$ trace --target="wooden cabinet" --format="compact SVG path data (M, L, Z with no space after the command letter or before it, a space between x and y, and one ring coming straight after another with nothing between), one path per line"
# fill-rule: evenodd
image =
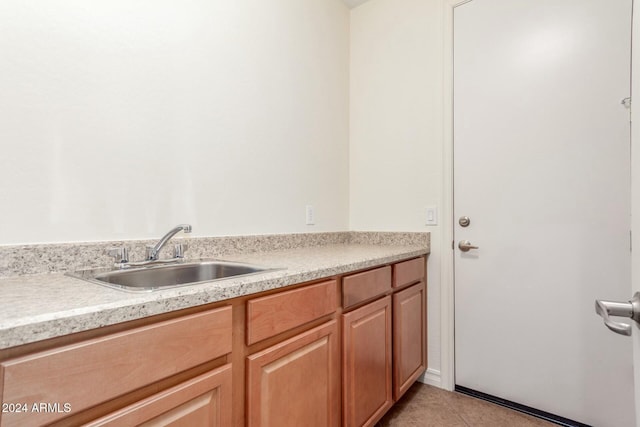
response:
M0 376L3 388L0 393L3 402L24 403L30 408L38 402L67 404L71 411L53 410L0 413L0 426L37 426L52 422L166 378L231 352L232 307L223 307L113 334L7 360L0 363Z
M425 279L426 261L424 257L420 257L398 263L393 266L393 287L398 289Z
M343 426L348 427L370 426L375 424L392 405L391 387L392 383L391 371L392 361L392 341L391 328L392 324L391 309L391 298L387 296L343 315L343 394L344 398L343 417Z
M247 425L251 427L277 427L288 426L323 427L340 425L340 374L338 328L336 319L247 357Z
M231 425L231 364L224 366L190 380L87 424L88 427L152 426L193 427L197 426L208 427L225 427Z
M135 321L0 352L0 400L5 404L54 405L42 411L0 413L0 426L79 425L102 426L138 425L206 427L233 426L243 427L330 426L360 427L374 425L426 368L426 314L425 257L420 257L359 272L253 295L235 298L207 306Z
M264 297L251 299L247 303L247 344L250 345L273 336L335 312L337 308L337 284L335 280L324 282L302 287L294 290L281 292Z
M346 311L351 307L360 307L343 314L343 426L348 427L372 426L379 420L394 402L398 400L426 369L426 311L425 258L421 257L344 277L343 282L343 306Z
M343 298L343 308L347 309L367 301L375 299L391 290L391 283L392 271L391 266L387 266L347 276L343 278L343 284L342 288Z
M424 281L393 295L393 381L394 385L393 396L396 402L426 369L426 289Z

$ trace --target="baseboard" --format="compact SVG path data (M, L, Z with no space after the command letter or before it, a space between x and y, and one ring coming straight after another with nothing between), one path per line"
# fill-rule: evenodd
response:
M432 368L428 368L422 376L418 378L419 382L440 388L442 388L441 375L440 371Z

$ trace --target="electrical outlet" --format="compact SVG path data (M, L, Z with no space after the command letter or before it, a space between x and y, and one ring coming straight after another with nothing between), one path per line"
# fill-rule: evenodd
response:
M437 225L438 223L438 212L437 207L433 206L427 206L429 207L425 207L425 225L432 226Z
M314 207L311 205L306 205L305 210L305 221L306 225L314 225L315 223L315 218Z

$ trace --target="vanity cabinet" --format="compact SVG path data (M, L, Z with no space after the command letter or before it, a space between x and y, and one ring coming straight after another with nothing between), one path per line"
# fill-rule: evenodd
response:
M251 345L297 328L306 329L290 338L276 342L263 350L250 354L246 360L247 427L309 426L326 427L340 425L340 346L338 324L334 314L338 308L336 279L247 301L247 344ZM306 327L310 322L329 317L328 321L312 328Z

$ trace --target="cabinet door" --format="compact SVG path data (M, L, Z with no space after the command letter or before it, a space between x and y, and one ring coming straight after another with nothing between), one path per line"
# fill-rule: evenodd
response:
M373 425L392 406L391 391L391 297L388 296L343 315L343 368L344 372L343 395L343 414L345 427L356 427Z
M340 421L340 374L338 328L336 319L247 357L247 411L248 427L274 427L295 426L316 427L338 426Z
M425 283L422 282L393 295L393 326L394 400L398 400L421 374L426 370L426 290Z
M231 365L229 364L185 382L92 422L86 425L105 427L135 426L208 427L225 427L231 425Z

